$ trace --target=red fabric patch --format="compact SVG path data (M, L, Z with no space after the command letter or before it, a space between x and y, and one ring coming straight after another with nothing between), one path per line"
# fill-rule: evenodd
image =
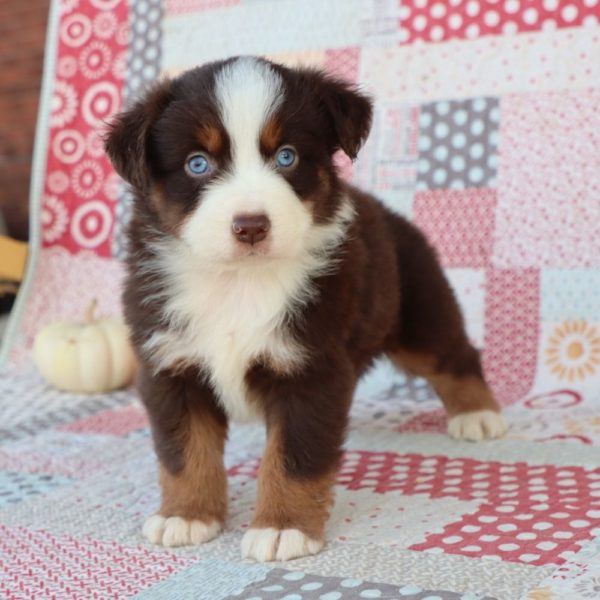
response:
M600 509L591 509L589 504L581 503L571 504L556 500L550 505L541 503L535 505L517 504L482 504L477 512L464 516L460 521L449 524L442 533L430 535L425 542L412 545L410 549L420 551L440 549L446 553L497 559L502 561L528 563L534 565L561 564L580 548L580 543L593 538L591 530L600 526Z
M484 502L476 512L448 525L442 533L429 536L425 542L411 546L413 550L441 550L449 553L470 556L494 555L506 561L536 564L561 564L569 556L562 553L574 551L578 542L593 538L592 530L600 526L600 469L588 470L579 467L535 466L523 462L517 463L482 462L470 459L453 459L443 456L401 455L389 452L378 453L353 451L347 453L337 482L351 490L370 489L377 493L400 491L406 495L423 494L430 498L452 497L461 500L480 500Z
M42 211L42 240L44 246L59 245L74 253L84 249L92 251L101 256L110 256L116 195L113 170L103 150L101 138L110 117L121 108L122 90L126 67L128 34L128 4L121 0L112 1L109 11L88 0L82 0L73 12L62 17L59 29L58 54L51 113L44 200Z
M579 26L589 21L598 22L598 7L584 0L571 0L567 2L556 0L507 0L500 2L492 0L445 1L425 0L402 0L399 10L400 14L399 26L401 43L406 44L419 40L435 42L457 39L473 39L486 35L513 34L519 32L526 32Z

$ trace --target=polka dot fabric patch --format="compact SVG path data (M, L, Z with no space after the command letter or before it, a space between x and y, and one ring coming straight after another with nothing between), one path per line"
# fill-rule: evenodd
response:
M591 539L591 531L600 532L600 505L597 500L594 509L587 504L561 503L555 500L551 505L545 502L530 505L511 503L497 505L483 504L477 512L465 516L461 520L446 527L442 533L429 536L425 542L411 546L413 550L432 552L443 552L481 557L488 560L519 562L533 565L560 564L574 555L584 542Z
M498 128L500 116L498 99L489 97L472 99L461 101L442 101L422 105L419 116L419 136L418 147L419 153L417 190L478 188L483 187L495 187L496 183Z
M337 577L328 577L297 571L286 571L282 569L272 569L264 580L256 582L227 597L227 600L234 600L241 597L247 600L356 600L379 599L416 600L474 600L474 596L467 594L442 590L428 590L416 585L409 584L403 585L392 585L367 581L354 577L341 578ZM477 596L477 600L493 600L487 596Z
M377 493L400 491L404 494L425 494L430 498L452 497L462 500L480 500L484 503L476 513L467 515L457 522L449 524L442 533L429 536L425 542L410 546L415 550L441 551L469 555L497 556L497 559L537 564L560 563L569 558L579 542L590 539L596 529L600 527L600 470L577 467L534 466L523 463L506 464L495 462L481 462L470 459L450 459L442 456L400 455L390 453L348 452L338 480L350 490L372 489ZM533 552L532 539L537 550Z
M464 458L453 459L443 456L428 456L387 452L347 451L337 482L351 490L372 489L377 493L386 493L390 491L400 491L406 494L425 494L431 498L449 497L464 500L477 500L499 504L514 502L525 504L546 503L551 496L562 503L600 506L600 469L587 470L580 467L560 468L552 465L534 466L525 463L505 464L493 461L485 462Z
M473 39L487 35L510 35L518 33L578 26L583 25L594 25L598 23L599 7L599 0L451 0L447 1L425 0L403 0L400 10L399 26L401 43L406 44L417 41L436 42L458 39Z

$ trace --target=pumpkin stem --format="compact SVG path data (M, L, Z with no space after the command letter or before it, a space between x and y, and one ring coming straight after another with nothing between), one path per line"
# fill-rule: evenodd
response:
M96 298L93 298L89 304L88 305L85 312L85 320L86 324L90 324L94 322L94 314L97 307L98 302Z

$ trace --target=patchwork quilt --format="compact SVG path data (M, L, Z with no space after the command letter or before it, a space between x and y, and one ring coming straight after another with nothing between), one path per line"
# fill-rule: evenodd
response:
M3 345L0 384L0 597L6 600L108 598L280 599L541 600L600 598L600 4L599 0L62 0L52 2L31 192L32 231L29 269ZM128 105L150 81L206 61L238 54L260 54L285 63L318 66L358 84L376 100L373 132L356 163L339 157L341 173L417 223L435 245L465 313L469 334L482 353L487 377L504 408L511 428L505 439L478 444L453 441L444 434L446 419L434 392L421 380L408 378L382 363L364 379L357 393L325 549L319 555L282 564L258 564L240 559L239 541L251 518L264 432L258 424L233 426L226 457L230 478L230 514L225 535L201 547L171 550L149 546L141 536L142 520L159 506L156 470L146 417L132 389L104 395L70 395L48 388L31 365L31 346L38 328L56 319L80 319L89 300L96 298L101 313L119 314L124 236L132 201L103 154L101 136L110 115Z

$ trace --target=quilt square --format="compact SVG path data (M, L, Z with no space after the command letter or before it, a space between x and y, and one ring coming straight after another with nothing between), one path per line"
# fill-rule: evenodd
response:
M479 188L496 186L498 129L500 115L498 99L489 96L471 99L456 101L441 101L422 105L419 117L419 156L417 190Z
M484 504L474 513L465 515L461 520L446 527L443 533L431 535L425 542L411 546L412 550L443 552L468 556L479 556L485 559L513 562L520 562L533 565L560 564L571 558L581 545L590 539L600 524L600 510L590 509L589 505L556 501L551 505L543 502L530 506L513 503L505 503L498 505Z
M192 565L197 559L181 557L169 552L155 552L145 548L124 546L92 539L78 539L69 535L55 535L51 532L31 530L25 528L0 525L0 554L3 568L0 580L0 597L17 599L42 597L69 600L78 600L82 598L124 598L153 585Z
M535 380L538 350L540 287L540 272L535 269L501 269L489 268L486 273L486 322L483 358L484 368L488 381L501 404L507 405L516 402L530 391Z
M501 102L502 120L500 135L500 171L495 243L493 257L494 264L501 267L569 268L596 267L600 265L600 143L600 90L574 90L567 91L505 96Z
M539 376L554 382L555 386L568 385L584 385L591 382L591 387L597 389L596 385L600 377L600 322L593 322L582 319L566 320L555 322L544 322L541 331L541 353L540 357L542 364L539 365Z
M496 196L495 190L485 189L472 189L470 190L435 190L416 193L413 206L414 220L437 250L445 267L481 268L488 265L493 248L493 237L495 216Z
M596 0L569 0L569 2L554 0L535 1L529 0L472 0L467 2L455 1L445 2L421 0L403 0L399 16L400 39L404 43L412 43L416 41L437 42L455 39L473 39L487 35L496 35L545 30L597 23Z
M476 600L475 596L452 591L424 589L419 586L410 584L402 585L392 585L384 583L367 581L356 577L332 577L298 571L288 571L281 569L274 569L268 572L264 580L256 582L229 596L224 600L236 600L240 598L246 598L250 600L266 600L270 599L295 600L349 600L385 598L401 598L405 600ZM488 596L479 596L477 600L493 600Z
M580 269L542 269L541 274L541 301L540 310L542 319L554 321L562 319L572 319L600 320L600 274L600 270Z

